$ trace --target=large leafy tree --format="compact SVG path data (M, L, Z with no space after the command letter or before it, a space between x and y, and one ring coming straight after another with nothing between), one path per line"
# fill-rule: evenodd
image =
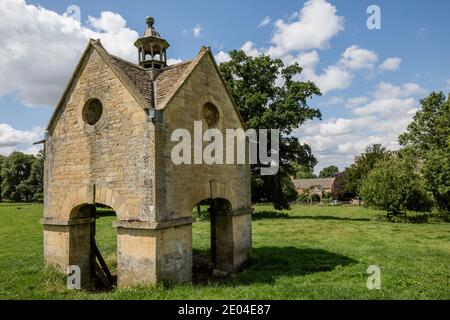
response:
M442 92L433 92L426 98L420 101L421 107L415 115L412 123L408 126L407 131L399 137L400 144L404 147L403 152L413 155L423 161L422 168L422 173L426 180L427 187L432 193L439 209L443 211L450 212L450 111L450 97L446 97Z
M295 173L293 176L297 179L310 179L317 178L313 171L313 168L306 165L301 165L297 163L292 163L292 165L295 171Z
M308 120L321 117L320 110L309 107L308 102L313 96L321 94L317 86L311 82L296 81L303 70L297 63L286 67L280 59L273 59L265 55L254 57L247 56L241 49L240 51L230 51L230 61L221 64L219 68L230 89L232 95L238 107L247 129L279 129L281 134L280 141L280 170L276 176L260 176L259 166L252 166L252 195L253 201L263 201L273 202L276 209L289 208L289 201L296 199L292 189L292 183L289 178L296 173L293 163L314 167L317 162L308 146L300 143L298 139L292 135L293 131Z
M31 192L26 182L30 175L31 169L34 159L34 155L26 155L20 152L12 152L6 159L2 168L2 175L3 179L2 184L2 197L14 201L26 201L31 198Z
M31 192L31 196L34 201L43 201L43 195L44 191L43 190L44 168L44 154L42 149L34 159L31 167L30 174L28 178L25 183Z
M404 157L392 156L378 162L363 181L361 186L360 193L367 205L379 209L385 210L390 214L395 215L401 213L406 213L406 210L415 210L417 211L430 209L430 201L425 191L423 178L417 173L416 166L416 162L409 157Z
M339 172L339 168L336 166L330 166L325 168L320 172L319 177L322 178L331 178L336 176Z
M337 198L349 198L360 197L360 189L363 181L378 162L389 157L390 151L388 150L380 144L374 144L367 147L362 155L358 157L353 165L345 169L345 171L339 177L339 186L338 193L333 195Z

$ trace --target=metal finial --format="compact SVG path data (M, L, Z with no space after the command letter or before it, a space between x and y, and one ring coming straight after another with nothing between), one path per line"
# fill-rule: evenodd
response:
M152 28L154 24L154 18L150 16L146 17L146 22L149 28Z

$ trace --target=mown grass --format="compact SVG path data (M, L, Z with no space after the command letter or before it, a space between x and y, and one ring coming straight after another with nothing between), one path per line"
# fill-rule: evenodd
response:
M0 205L0 299L450 299L450 224L398 224L370 221L377 211L355 207L320 207L294 206L291 211L274 214L271 207L259 206L253 222L253 238L254 256L241 273L223 283L195 284L168 284L147 288L117 289L110 292L97 293L67 291L65 287L65 276L43 267L42 250L42 227L38 222L42 215L42 205ZM110 226L115 217L109 216L98 219L97 234L100 250L110 264L114 264L116 243L115 230ZM193 229L194 235L193 244L195 251L207 250L209 246L209 222L195 222ZM368 290L366 286L367 276L366 271L369 265L377 265L381 267L382 290Z

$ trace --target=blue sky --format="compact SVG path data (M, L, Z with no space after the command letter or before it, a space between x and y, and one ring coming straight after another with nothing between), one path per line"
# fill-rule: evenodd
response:
M89 37L100 37L107 50L130 60L136 59L132 41L145 30L145 15L155 16L157 30L172 44L167 54L174 62L193 58L202 45L210 45L219 61L226 60L226 52L244 47L249 54L267 53L282 59L285 63L300 62L305 69L302 79L317 81L325 95L310 102L312 106L318 106L323 114L323 120L310 122L296 132L303 142L310 144L319 161L316 171L327 165L336 164L342 169L369 143L380 142L393 149L397 148L396 136L403 131L418 107L418 100L432 91L449 91L450 83L449 33L450 21L447 16L450 11L450 2L445 0L423 1L398 0L394 1L330 0L292 1L154 1L46 1L0 0L0 53L2 57L0 69L0 153L7 154L13 150L36 152L37 148L31 146L32 140L39 137ZM373 3L381 8L381 30L368 30L366 8ZM65 13L71 4L80 7L81 24Z

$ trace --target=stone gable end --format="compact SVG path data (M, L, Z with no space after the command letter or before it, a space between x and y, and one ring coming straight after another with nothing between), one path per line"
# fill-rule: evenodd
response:
M68 209L61 206L74 206L78 203L59 203L65 199L74 198L73 202L82 201L90 203L94 195L92 190L95 184L97 197L102 197L104 204L113 207L123 219L130 216L150 217L150 208L141 205L151 196L152 171L150 161L152 150L152 124L148 122L146 114L102 57L92 48L73 84L58 115L54 121L47 145L47 183L49 187L46 200L50 201L46 217L65 215ZM91 99L99 99L103 107L102 117L95 126L87 126L82 117L83 106ZM108 190L115 190L116 200L113 195L108 194ZM58 194L54 198L51 194Z

